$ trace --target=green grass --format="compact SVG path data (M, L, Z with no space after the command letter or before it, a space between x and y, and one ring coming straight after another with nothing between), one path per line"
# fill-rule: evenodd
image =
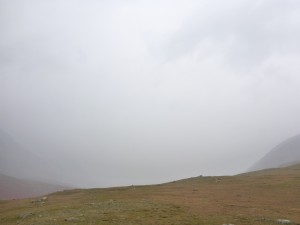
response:
M0 225L21 224L35 225L44 224L50 225L79 224L116 224L120 225L155 224L183 225L188 224L250 224L276 224L276 219L289 219L295 224L300 223L300 165L285 168L270 170L225 177L197 177L159 185L121 187L117 188L73 190L60 192L49 195L47 201L33 203L28 199L5 201L0 201Z

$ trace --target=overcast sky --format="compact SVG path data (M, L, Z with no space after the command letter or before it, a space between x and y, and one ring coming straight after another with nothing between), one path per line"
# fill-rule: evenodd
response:
M96 1L56 0L47 1L39 0L0 0L0 128L8 133L23 146L35 153L60 166L68 182L83 186L102 186L159 183L199 175L223 175L243 172L273 147L287 138L300 133L300 0L205 0L199 1L153 0L149 1L129 0Z

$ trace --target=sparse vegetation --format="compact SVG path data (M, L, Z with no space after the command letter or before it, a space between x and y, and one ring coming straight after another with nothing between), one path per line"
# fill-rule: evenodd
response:
M190 224L273 224L277 224L279 219L290 220L292 224L300 224L300 164L292 167L255 172L229 177L197 177L159 185L122 187L118 188L75 190L65 191L51 194L42 201L31 201L35 199L25 199L0 202L0 224L8 225L13 224L32 224L36 225L47 224L51 225L78 224L119 224L171 224L175 225Z

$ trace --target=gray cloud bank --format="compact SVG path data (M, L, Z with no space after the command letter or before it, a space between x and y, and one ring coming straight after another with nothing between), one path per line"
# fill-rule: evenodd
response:
M230 174L242 172L274 146L283 140L300 132L300 75L300 1L249 1L91 1L12 1L0 0L0 127L33 152L46 158L61 169L61 176L68 182L83 186L101 186L155 183L203 174L208 175Z

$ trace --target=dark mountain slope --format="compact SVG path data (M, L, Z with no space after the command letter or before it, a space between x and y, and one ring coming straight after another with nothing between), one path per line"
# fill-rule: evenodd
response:
M39 157L33 153L19 145L12 137L0 129L0 173L10 176L22 179L39 180L44 181L51 182L56 179L58 172L52 164L46 160Z
M268 168L276 168L291 165L296 164L300 162L300 135L297 135L281 143L274 148L260 160L251 167L250 166L249 171L253 171L260 170Z
M39 196L54 192L63 190L68 188L66 187L40 182L35 181L23 180L11 177L1 174L0 175L0 200L11 199L23 198Z

